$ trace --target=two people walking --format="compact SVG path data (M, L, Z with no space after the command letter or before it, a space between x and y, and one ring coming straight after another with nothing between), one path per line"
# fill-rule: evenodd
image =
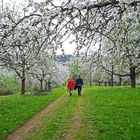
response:
M69 91L70 96L72 96L73 89L74 90L78 89L76 90L78 90L78 96L81 96L81 92L83 84L83 81L80 75L79 76L76 80L75 82L72 78L68 80L67 85L67 87Z

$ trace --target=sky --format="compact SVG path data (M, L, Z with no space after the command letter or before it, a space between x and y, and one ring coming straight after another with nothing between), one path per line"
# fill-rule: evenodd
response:
M64 53L67 54L73 54L75 50L76 46L74 43L72 44L69 43L71 39L70 38L68 39L62 44L62 48L64 49ZM62 51L60 50L59 49L57 53L59 54L62 54Z

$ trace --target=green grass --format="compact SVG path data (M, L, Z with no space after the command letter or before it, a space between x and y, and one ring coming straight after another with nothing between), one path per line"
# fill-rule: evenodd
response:
M90 88L88 87L84 89L81 97L78 97L76 93L71 97L67 94L65 98L64 102L59 105L49 113L45 115L43 119L39 121L41 126L33 130L24 137L25 140L35 139L36 140L53 140L62 139L63 134L69 132L71 122L71 118L73 117L75 110L76 112L77 102L81 106L80 110L81 114L81 118L82 120L80 129L76 135L76 140L94 140L92 139L99 140L139 140L140 138L140 92L140 88L132 89L128 87L113 87L115 88L107 87L96 87ZM16 129L17 125L21 125L37 112L46 106L55 99L60 96L65 92L65 88L57 88L52 94L44 96L20 96L16 95L8 97L4 97L0 98L0 122L4 122L0 124L0 133L1 139L8 133Z
M140 125L140 104L139 100L140 100L139 88L133 89L126 87L121 88L116 87L112 88L104 87L95 87L93 88L85 88L81 97L75 95L71 98L68 97L64 103L60 105L54 110L50 113L48 117L42 121L42 127L34 130L27 135L26 134L25 140L35 139L37 140L41 139L42 140L55 140L60 138L65 132L69 132L70 121L76 107L76 103L80 97L81 98L80 105L81 105L82 115L81 114L82 120L81 127L76 136L76 140L93 140L91 139L100 140L136 140L140 139L140 133L139 135Z
M63 88L55 88L50 94L41 96L21 96L17 94L15 95L3 97L4 96L0 97L0 139L4 138L6 135L14 130L19 126L24 123L30 118L45 107L50 103L56 99L58 97L62 95L65 91L65 89Z
M91 139L102 140L136 140L140 139L140 93L137 92L140 91L140 89L139 88L135 89L127 88L119 88L115 87L115 88L96 87L92 89L88 88L84 90L84 95L83 95L85 102L84 101L83 116L82 114L83 121L81 129L78 135L77 136L77 140L87 140Z

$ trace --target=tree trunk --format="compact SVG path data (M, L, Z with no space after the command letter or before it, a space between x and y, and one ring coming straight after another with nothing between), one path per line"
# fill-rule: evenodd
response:
M41 79L40 82L40 90L42 93L43 89L43 79Z
M25 67L25 59L23 59L22 69L22 73L21 86L21 95L24 95L25 93L25 87L26 89L25 84L25 79L26 81L25 74L26 76Z
M136 67L132 66L130 68L130 77L131 83L131 87L134 88L136 87L136 73L135 68Z
M104 85L105 86L107 86L107 82L105 80Z
M99 81L98 80L98 85L101 86L101 82Z
M90 64L90 76L89 74L90 78L89 76L90 81L89 79L90 87L92 87L92 77L91 68L92 68Z
M48 82L45 81L45 91L47 91Z
M123 77L119 76L119 86L122 86L122 78Z
M26 78L24 76L21 80L21 95L24 95L25 93L25 82Z
M112 65L111 78L111 85L113 88L114 84L114 76L113 78L114 74L114 65Z
M51 91L51 83L52 82L48 81L48 91Z
M90 82L90 87L92 87L92 81L90 79L89 84Z

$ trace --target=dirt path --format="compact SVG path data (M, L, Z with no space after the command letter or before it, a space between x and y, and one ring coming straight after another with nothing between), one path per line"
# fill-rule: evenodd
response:
M38 127L39 125L39 120L41 120L44 116L45 114L49 112L53 109L55 109L58 105L64 101L65 97L66 96L62 96L57 99L47 107L37 114L31 119L26 123L18 129L12 134L11 134L4 140L22 140L23 136L28 132L32 130L34 128Z
M79 97L78 101L77 102L76 109L72 118L70 122L70 124L69 128L70 128L67 132L66 131L60 139L63 140L76 140L76 136L77 132L79 132L81 124L81 120L82 122L81 117L81 111L82 97Z

